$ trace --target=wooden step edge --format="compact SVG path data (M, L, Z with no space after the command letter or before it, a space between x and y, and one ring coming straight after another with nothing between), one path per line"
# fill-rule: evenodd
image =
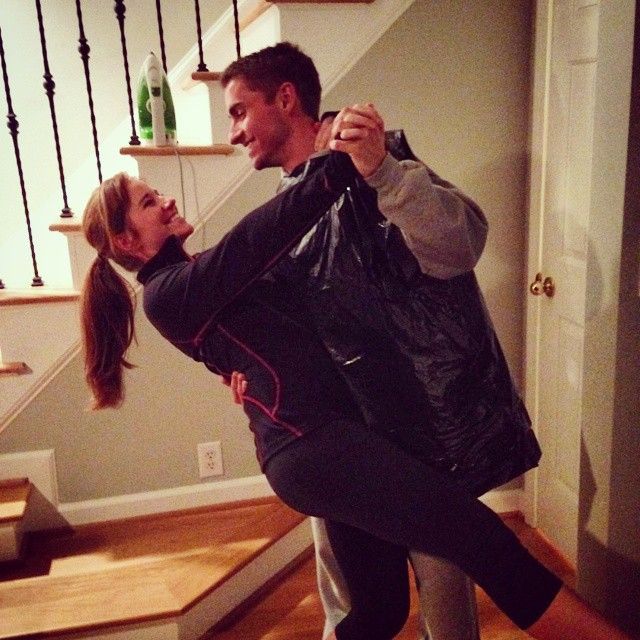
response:
M4 525L21 520L24 516L32 489L32 485L28 478L18 478L0 481L0 525Z
M158 147L141 145L124 147L120 149L120 154L132 156L169 156L220 155L231 155L234 151L234 146L227 144L218 143L210 145L202 146L180 145L170 145Z
M49 225L49 230L52 231L65 233L76 232L80 232L82 229L82 223L80 219L76 217L72 217L70 218L60 218L55 222Z
M221 72L209 71L196 71L191 73L191 75L184 78L180 85L181 89L185 91L192 89L202 83L211 82L215 82L219 80L221 76Z
M33 287L22 289L6 289L0 291L0 306L6 306L43 303L76 301L80 295L78 291L67 289L52 289L44 287Z
M270 0L275 4L370 4L374 2L374 0Z
M0 362L0 376L8 376L23 375L32 373L31 368L24 362Z
M256 4L240 16L238 22L240 32L245 29L256 20L274 4L266 0L259 0ZM196 86L201 82L209 82L218 81L222 75L221 72L201 71L197 71L192 73L190 77L186 77L181 84L182 90L188 90Z
M222 75L222 72L206 71L196 71L191 74L191 79L196 82L210 82L219 81Z

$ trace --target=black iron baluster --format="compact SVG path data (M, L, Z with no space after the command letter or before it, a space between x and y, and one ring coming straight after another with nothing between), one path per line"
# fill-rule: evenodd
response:
M7 117L8 121L7 125L9 129L13 142L24 208L34 274L32 281L32 286L42 286L44 283L39 275L38 270L33 239L28 205L18 141L18 134L19 124L13 109L11 97L2 36L2 32L0 27L0 59L4 84L8 113Z
M165 47L163 27L162 21L161 0L156 0L156 9L158 25L162 64L165 74L167 74L167 64L166 60Z
M100 158L95 113L90 75L89 62L90 47L85 36L82 14L81 4L81 0L76 0L76 7L79 29L79 45L78 49L83 63L86 83L94 147L96 158L99 182L102 182L101 162Z
M124 26L126 9L124 0L115 0L114 8L119 25L121 41L125 72L126 85L128 98L130 116L132 133L129 144L133 146L140 145L140 141L137 135L135 125L133 105L128 59Z
M203 54L201 23L200 13L199 0L195 0L196 25L197 29L197 37L199 52L199 63L197 69L198 72L207 72L208 69L204 61Z
M237 59L241 58L240 40L239 13L238 12L238 4L237 0L233 0L234 20L234 24L236 45Z
M67 218L72 217L72 213L68 205L64 173L58 129L54 98L55 88L55 83L50 70L47 52L45 32L40 0L35 0L40 38L44 69L44 81L43 85L48 99L52 123L61 188L63 199L63 206L60 218Z

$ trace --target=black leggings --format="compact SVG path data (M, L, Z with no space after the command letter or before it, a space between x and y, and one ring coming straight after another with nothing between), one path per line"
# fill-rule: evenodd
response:
M368 600L369 610L392 617L387 629L379 619L369 626L356 609L335 629L338 639L392 638L406 607L406 598L396 592L407 578L391 575L389 589L377 575L378 589L371 590L370 571L380 571L381 558L389 557L389 572L399 571L406 577L406 548L442 557L456 564L484 589L502 611L522 629L528 628L543 614L561 588L561 581L530 555L512 532L493 511L478 500L396 446L358 422L333 422L301 437L273 456L266 464L265 473L276 494L287 504L301 513L322 517L332 522L330 533L346 539L354 532L346 529L340 534L340 523L361 530L362 540L374 538L378 540L352 546L343 558L338 558L354 602Z

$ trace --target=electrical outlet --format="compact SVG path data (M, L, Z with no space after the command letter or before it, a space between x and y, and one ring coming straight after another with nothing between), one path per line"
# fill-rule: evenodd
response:
M205 478L224 474L222 455L221 444L220 440L215 442L201 443L197 444L197 452L200 478Z

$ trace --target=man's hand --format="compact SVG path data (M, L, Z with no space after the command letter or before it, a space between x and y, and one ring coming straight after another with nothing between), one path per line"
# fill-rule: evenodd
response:
M247 381L242 373L234 371L230 378L226 377L222 377L222 383L231 388L234 403L241 405L243 402L243 397L247 388Z
M369 177L380 167L386 155L383 119L371 103L355 104L341 110L333 122L331 140L329 145L332 150L347 152L350 156L356 168L363 177Z

